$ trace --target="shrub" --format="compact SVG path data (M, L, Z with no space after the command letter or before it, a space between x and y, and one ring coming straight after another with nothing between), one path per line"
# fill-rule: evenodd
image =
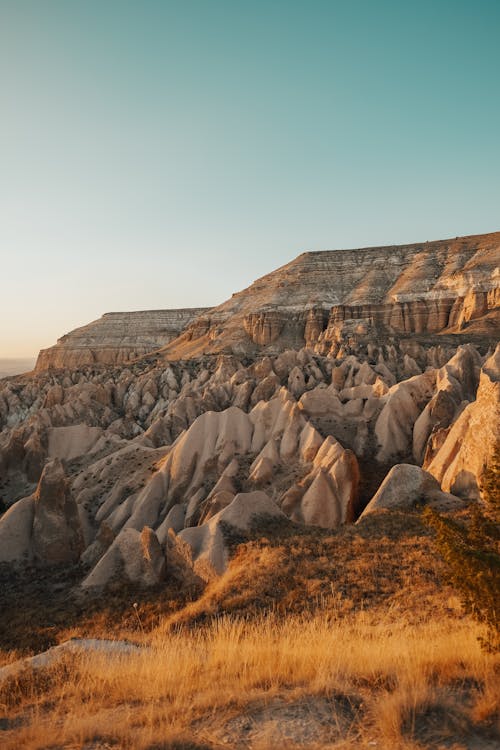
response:
M424 520L435 530L437 548L447 564L447 576L451 584L459 591L465 610L486 627L486 637L481 639L482 646L489 651L500 652L500 444L485 470L481 487L481 493L484 504L484 511L478 504L473 508L470 521L464 523L445 517L430 509L424 510Z

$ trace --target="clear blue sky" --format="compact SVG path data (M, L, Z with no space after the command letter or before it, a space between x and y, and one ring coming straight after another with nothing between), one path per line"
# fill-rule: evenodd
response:
M0 0L0 357L28 355L54 342L56 337L106 311L216 304L304 250L407 242L500 230L500 2L496 0L343 0L227 0L135 0Z

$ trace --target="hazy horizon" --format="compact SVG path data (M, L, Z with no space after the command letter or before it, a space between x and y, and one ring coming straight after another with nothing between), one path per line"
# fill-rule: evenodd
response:
M3 279L0 314L0 358L30 358L70 331L113 310L139 310L216 305L304 251L411 243L500 230L499 144L500 4L489 0L425 2L410 6L391 0L347 4L333 1L251 3L154 0L64 3L59 0L0 0L0 76L3 94L0 127L0 239Z
M11 376L21 374L24 372L28 372L33 369L36 361L36 357L29 357L25 358L21 357L18 358L10 357L0 358L0 379Z

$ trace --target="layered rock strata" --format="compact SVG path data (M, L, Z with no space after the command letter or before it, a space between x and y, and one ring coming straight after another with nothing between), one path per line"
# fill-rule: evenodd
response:
M188 308L175 310L159 310L128 312L113 312L104 314L101 318L75 330L61 337L55 346L40 351L36 365L36 371L66 367L76 369L83 366L96 363L109 365L126 363L161 347L179 335L188 323L201 314L207 312L206 308Z
M272 516L274 524L293 522L331 528L354 521L372 497L367 513L430 503L445 510L479 499L482 475L497 449L500 412L500 346L494 351L498 287L497 263L500 234L416 246L305 254L215 310L198 316L162 353L135 359L139 340L153 349L158 343L161 313L150 332L147 314L124 335L123 320L107 318L64 337L37 372L0 381L0 563L47 566L79 564L86 569L85 588L99 588L121 581L134 585L158 586L168 579L195 586L223 571L228 561L227 525L239 534L247 533L262 515ZM459 345L451 334L436 339L435 333L482 332L475 344ZM118 362L133 355L133 364Z
M248 354L264 349L275 352L288 348L310 347L321 353L337 353L340 346L351 340L376 336L476 332L495 338L500 330L500 233L487 234L411 245L304 253L287 265L261 278L223 304L198 317L179 337L166 346L164 352L170 358L198 356L202 353L229 351Z

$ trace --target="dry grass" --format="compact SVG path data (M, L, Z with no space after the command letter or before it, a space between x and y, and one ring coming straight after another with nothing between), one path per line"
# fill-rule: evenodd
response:
M443 585L441 576L443 565L433 549L428 530L422 524L418 514L391 512L369 516L356 526L348 525L336 531L315 529L282 523L261 527L256 537L249 541L236 540L233 559L225 575L211 583L199 598L171 615L166 622L170 624L205 622L215 615L229 613L238 616L257 615L272 611L284 616L324 611L326 601L335 601L335 608L346 614L352 611L379 609L398 611L406 618L418 622L426 618L456 614L457 605L451 589Z
M287 728L294 728L288 746L315 747L355 748L359 747L406 748L437 747L453 741L456 747L494 748L500 738L498 722L498 659L479 650L476 626L468 620L439 620L417 625L393 617L364 613L338 618L331 607L328 615L287 617L267 616L254 621L224 617L205 627L166 633L161 628L150 634L148 648L136 655L119 658L92 654L65 658L61 663L36 674L24 674L3 687L0 697L5 716L2 747L6 750L45 748L147 748L186 747L286 747Z
M500 658L480 652L477 624L463 617L455 597L440 581L441 564L417 515L387 513L334 532L299 528L292 524L263 527L250 539L233 538L234 555L226 574L211 583L196 601L191 594L180 599L174 588L142 594L130 591L115 592L94 603L71 600L64 589L53 591L37 584L26 590L25 582L5 579L4 598L8 606L0 610L1 663L71 636L131 639L146 646L139 654L120 658L95 654L64 657L58 664L35 673L27 671L0 687L0 746L6 750L45 748L57 749L198 750L222 747L262 750L273 748L412 750L431 748L455 750L495 750L500 745L499 704ZM140 627L132 604L139 600Z

